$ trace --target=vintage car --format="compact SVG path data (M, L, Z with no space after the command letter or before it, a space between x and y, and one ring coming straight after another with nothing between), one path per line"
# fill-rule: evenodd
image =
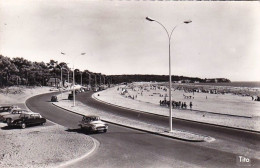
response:
M57 96L53 95L51 98L51 102L58 102L58 100Z
M10 112L12 109L16 109L19 107L17 106L12 105L10 106L1 106L0 109L0 113L6 112Z
M82 130L85 130L93 132L98 132L100 131L107 132L108 128L108 126L105 122L101 121L99 116L83 116L82 121L79 122L79 125Z
M31 113L26 113L20 114L19 119L17 119L10 123L8 123L8 126L18 126L22 128L23 129L27 127L27 126L36 125L42 124L43 126L46 122L46 119L42 117L39 113L29 112Z
M30 111L23 109L14 109L8 114L4 115L0 117L0 121L9 123L13 121L14 120L18 119L20 115L20 114L25 113L29 113Z
M2 120L3 116L10 114L14 111L16 110L20 110L20 108L16 107L18 108L12 108L5 112L0 113L0 121L2 121L1 118Z
M68 95L68 100L73 100L73 94L72 93Z

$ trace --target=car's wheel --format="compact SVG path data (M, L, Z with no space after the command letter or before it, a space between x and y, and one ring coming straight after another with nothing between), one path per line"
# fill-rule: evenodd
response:
M40 124L44 126L45 124L45 122L42 122L44 123Z
M12 122L12 120L13 119L10 118L6 119L7 124Z
M107 129L104 129L104 133L108 132L107 131Z
M24 123L22 123L21 127L22 129L26 128L26 124Z
M84 131L84 129L82 125L80 125L80 130L83 131Z

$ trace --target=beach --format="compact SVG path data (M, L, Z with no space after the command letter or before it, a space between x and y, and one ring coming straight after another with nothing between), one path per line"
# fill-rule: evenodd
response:
M186 108L177 107L173 108L173 117L183 119L231 127L256 131L260 131L259 118L260 120L260 102L251 100L253 99L249 96L244 96L232 93L218 94L205 93L201 92L189 92L187 91L190 86L180 85L178 84L173 87L172 95L172 99L177 102L186 102L187 106ZM160 105L160 101L165 100L163 99L169 100L169 91L166 84L151 82L137 82L126 85L119 85L97 93L93 95L101 101L111 104L132 109L164 116L169 116L169 107L166 105ZM189 96L192 98L185 98L184 96ZM188 105L192 102L192 108Z
M242 88L227 86L202 85L174 84L172 90L172 100L179 102L186 102L187 106L189 106L189 103L192 102L192 109L194 110L227 114L242 116L255 117L260 117L260 102L256 101L252 101L251 95L255 95L259 92L256 89ZM169 92L167 84L163 83L132 83L131 85L118 87L120 91L121 89L127 89L128 94L125 96L135 96L135 100L144 102L148 102L157 105L159 105L160 100L169 100ZM208 93L211 90L216 90L219 94ZM247 94L251 93L252 94L247 96L240 94L242 93ZM191 89L198 90L193 92ZM201 91L208 91L207 93Z

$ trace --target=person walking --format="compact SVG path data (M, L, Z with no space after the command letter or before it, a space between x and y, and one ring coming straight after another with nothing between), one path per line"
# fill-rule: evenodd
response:
M190 104L190 110L192 110L192 106L193 106L191 101Z

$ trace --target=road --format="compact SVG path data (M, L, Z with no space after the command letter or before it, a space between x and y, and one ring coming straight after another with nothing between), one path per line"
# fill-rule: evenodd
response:
M141 167L226 167L237 167L236 160L237 155L233 153L210 147L211 146L208 142L197 143L185 142L151 134L111 124L109 124L109 130L107 133L97 134L91 134L91 136L99 141L100 145L96 152L89 157L84 159L77 163L67 167ZM187 121L173 119L173 127L175 128L212 136L219 140L235 145L240 145L252 149L259 148L259 134L252 133L245 131L235 130ZM43 116L52 121L75 131L78 131L77 122L81 120L81 116L66 111L55 107L49 101L52 94L48 94L40 95L30 98L26 103L31 110L40 112ZM109 113L115 113L132 118L144 120L150 122L155 122L160 125L168 125L168 119L164 117L160 117L146 114L137 115L135 111L121 109L116 107L105 105L91 98L91 93L87 93L79 94L77 97L78 100L94 108L105 111ZM260 165L260 161L256 159L252 159L252 164L256 167Z

